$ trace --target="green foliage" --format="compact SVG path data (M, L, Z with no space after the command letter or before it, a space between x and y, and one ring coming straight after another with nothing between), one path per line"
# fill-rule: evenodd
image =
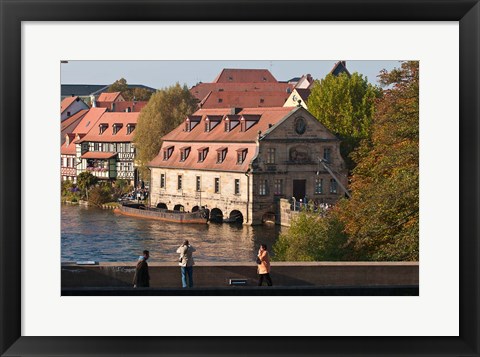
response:
M370 260L406 260L415 261L419 259L419 245L418 241L419 229L419 81L418 62L404 62L401 67L390 72L383 71L380 76L381 84L392 87L386 91L383 99L379 102L373 122L371 140L362 142L361 146L353 155L358 164L353 171L351 185L352 199L339 203L340 216L345 225L345 231L350 237L350 242L355 248L358 255Z
M99 206L100 206L105 203L113 201L112 200L112 198L113 190L110 184L106 183L102 183L98 185L89 190L89 193L88 202L94 205Z
M320 81L315 82L308 100L308 110L325 126L342 140L341 147L341 153L346 162L349 169L354 168L354 163L350 157L350 153L358 146L361 140L369 138L371 133L371 123L374 113L376 99L381 97L381 89L368 83L367 78L363 78L362 74L354 73L349 77L345 72L337 76L330 74Z
M291 225L286 232L281 234L274 246L275 256L275 260L284 261L339 261L351 259L351 251L346 244L348 238L343 231L344 227L333 212L329 213L325 217L321 217L318 213L314 213L306 211L302 211L294 219Z
M126 79L122 78L115 81L107 90L107 92L121 92L123 98L127 101L133 101L134 99L138 101L148 101L152 95L152 92L144 88L128 88L128 84Z
M138 120L134 142L137 152L137 159L140 165L140 169L142 177L150 177L146 166L159 152L161 145L161 137L168 133L180 124L185 119L187 115L192 114L197 108L197 100L191 94L186 86L181 86L177 83L176 85L163 89L159 90L153 95L148 103L141 112Z
M82 197L86 197L84 195L85 192L85 195L88 195L88 189L92 186L96 185L97 181L98 183L98 178L90 173L90 172L85 171L85 172L80 173L77 178L77 185L80 190Z

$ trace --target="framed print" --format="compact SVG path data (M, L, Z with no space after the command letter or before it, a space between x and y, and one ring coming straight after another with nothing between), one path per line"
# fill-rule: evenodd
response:
M279 2L273 1L186 2L152 1L49 2L41 0L28 3L0 0L2 21L1 38L1 157L0 161L1 233L1 311L0 352L2 356L56 355L254 355L418 355L479 356L478 182L479 56L480 6L477 1L344 1L337 3L322 1ZM269 60L322 59L321 51L332 51L330 58L419 60L420 69L420 217L420 291L402 296L325 296L311 289L298 290L290 296L284 291L263 296L216 296L207 290L185 296L139 296L91 289L86 295L60 289L58 239L58 194L54 183L60 174L57 157L49 154L53 146L48 132L58 132L58 123L48 120L58 109L59 62L71 60L171 60L256 59ZM312 126L305 115L292 121L291 132L302 137ZM288 152L292 162L309 153L299 150ZM246 158L245 148L238 147L237 164ZM219 148L215 154L218 161L222 161L227 148ZM221 181L212 181L212 191L220 191ZM185 308L190 312L187 325L181 318ZM179 190L185 182L181 176L174 179ZM199 148L198 157L201 162L206 156ZM259 183L258 191L265 194L266 188ZM165 157L172 155L166 146Z

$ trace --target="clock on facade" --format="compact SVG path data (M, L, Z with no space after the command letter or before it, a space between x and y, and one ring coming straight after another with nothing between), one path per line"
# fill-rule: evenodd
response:
M297 133L301 135L306 131L306 123L305 119L300 117L295 122L295 129L296 133Z

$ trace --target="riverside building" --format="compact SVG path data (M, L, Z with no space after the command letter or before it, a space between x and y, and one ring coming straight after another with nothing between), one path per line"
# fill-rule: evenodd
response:
M334 204L344 194L338 184L319 161L324 159L345 187L347 171L339 149L340 141L303 107L259 107L255 108L231 108L201 109L186 118L182 124L162 138L162 144L159 154L148 164L151 170L150 197L152 206L177 210L195 211L202 207L209 208L211 220L241 220L245 224L260 224L264 221L278 219L279 203L280 198L294 199L298 201L307 199L322 203Z

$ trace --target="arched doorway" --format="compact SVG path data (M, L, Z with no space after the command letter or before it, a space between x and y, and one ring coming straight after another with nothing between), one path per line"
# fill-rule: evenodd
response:
M266 212L262 217L262 223L267 224L275 224L276 216L275 218L275 213L271 212Z
M223 221L223 213L220 209L216 208L213 208L210 213L210 220L211 222L222 223Z
M228 220L223 221L225 222L242 224L244 220L243 215L240 211L236 210L232 210L230 213Z
M199 210L199 206L196 206L192 207L192 212L197 212Z
M156 208L163 209L168 209L167 205L164 203L158 203L156 207Z
M180 204L176 204L173 209L175 211L179 211L183 212L184 210L184 206Z

